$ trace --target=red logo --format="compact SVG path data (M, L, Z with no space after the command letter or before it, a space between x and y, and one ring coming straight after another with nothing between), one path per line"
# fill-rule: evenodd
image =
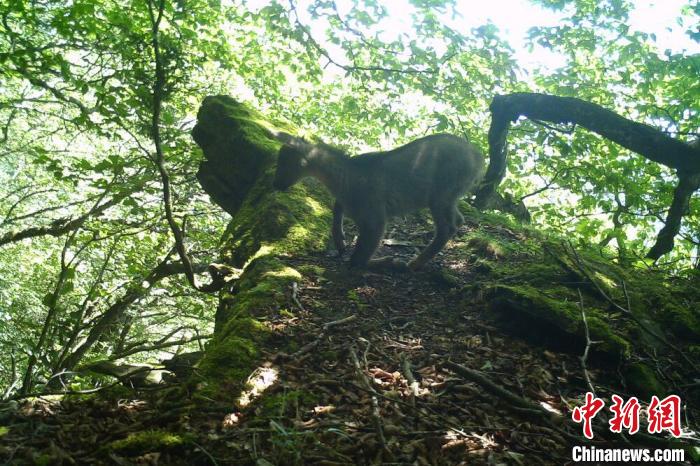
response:
M635 434L639 429L639 415L640 405L637 398L633 397L623 404L623 399L617 395L612 395L613 404L610 408L614 415L614 417L609 421L610 431L616 433L621 433L623 428L628 429L629 434Z
M680 424L680 406L681 400L679 396L675 395L671 395L660 401L657 396L653 396L647 412L649 421L648 430L649 434L658 433L667 430L675 437L680 437L681 433Z
M681 436L680 418L681 398L676 395L670 395L661 401L657 396L653 396L646 412L648 424L647 430L651 434L661 433L667 431L677 438ZM609 408L614 417L608 421L610 432L621 433L624 428L632 435L639 431L639 416L641 405L636 397L632 397L626 402L619 395L612 395L613 405ZM585 404L572 410L572 420L578 423L583 423L583 435L589 439L593 438L592 420L605 405L604 400L595 397L593 393L587 392L585 396Z
M572 419L578 423L583 422L583 432L585 437L589 439L593 439L592 425L591 421L596 415L605 405L604 401L598 398L595 398L593 394L587 391L586 396L586 401L583 406L575 408L572 413Z

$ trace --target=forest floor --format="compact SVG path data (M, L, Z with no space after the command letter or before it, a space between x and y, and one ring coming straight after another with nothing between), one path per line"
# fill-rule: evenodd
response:
M437 465L448 464L571 464L571 446L585 444L580 425L570 423L572 398L580 400L587 386L578 354L556 352L508 333L495 323L480 300L466 297L459 290L479 273L452 254L456 239L423 271L413 274L348 273L344 262L325 253L287 259L291 266L304 271L304 280L290 296L289 312L281 312L270 321L282 341L297 341L297 352L283 355L275 347L267 350L268 363L251 380L253 386L273 382L265 392L250 395L251 404L227 404L194 400L185 394L197 392L173 383L152 390L108 391L91 396L58 399L36 398L5 406L0 416L0 460L8 464L230 464L281 465L306 464L332 465L349 464ZM395 224L378 254L410 258L433 234L428 224L406 226L411 219ZM445 368L451 363L478 370L494 384L553 413L551 420L534 410L516 406L507 396ZM587 371L600 395L625 394L614 368L600 369L591 364ZM599 447L625 441L621 434L608 434L607 439L597 437ZM593 423L607 431L602 413Z

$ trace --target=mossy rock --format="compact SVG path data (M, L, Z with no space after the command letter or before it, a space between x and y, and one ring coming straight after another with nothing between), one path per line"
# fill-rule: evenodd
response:
M615 263L615 256L594 245L573 245L566 239L517 224L508 216L492 213L479 213L461 204L460 208L464 214L469 231L457 244L457 256L466 258L475 277L473 282L462 287L462 293L473 298L482 299L503 326L522 336L549 347L580 353L585 345L580 303L582 297L591 338L602 343L593 346L593 355L614 362L635 352L642 353L652 351L660 355L672 350L649 332L653 332L681 345L696 345L700 337L700 293L685 278L669 276L667 272L647 267L636 268L627 263Z
M257 185L253 188L230 224L224 236L224 255L227 261L236 267L243 267L245 263L261 251L268 254L290 254L308 250L324 248L328 240L332 216L330 208L332 201L330 194L321 184L312 179L307 179L284 192L274 192L271 186L275 168L271 168L261 176Z
M208 391L215 395L222 391L230 395L231 390L241 389L250 374L260 364L260 349L265 347L274 333L265 321L271 313L276 313L287 305L288 295L292 282L300 280L301 276L295 269L287 266L274 256L265 255L252 260L235 286L231 297L221 303L217 314L214 339L207 346L204 357L199 364L199 373L205 377Z
M259 348L265 343L265 339L260 337L262 333L255 334L231 335L224 337L215 336L206 349L205 358L201 361L199 366L200 372L205 378L204 388L215 396L232 396L231 391L241 390L245 381L255 368L259 361L260 352Z
M478 235L471 235L467 242L467 247L475 253L478 257L496 260L503 258L505 255L505 248L491 237Z
M251 261L235 285L229 298L222 302L217 312L215 328L216 332L230 333L227 327L230 320L244 316L251 316L257 318L264 318L288 306L289 298L289 293L293 283L301 281L301 274L295 269L285 264L278 258L270 254L266 254Z
M696 303L694 308L689 305L684 306L672 301L662 305L659 313L668 324L672 332L681 336L685 339L689 340L695 343L700 343L700 314Z

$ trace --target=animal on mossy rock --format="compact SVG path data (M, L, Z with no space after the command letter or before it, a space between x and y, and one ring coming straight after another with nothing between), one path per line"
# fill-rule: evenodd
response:
M285 190L306 176L314 176L329 189L335 198L332 234L334 242L341 256L345 248L342 220L345 212L355 222L359 231L358 241L350 260L350 267L384 267L417 270L434 257L454 234L464 219L457 209L459 198L476 188L484 173L484 157L476 147L464 139L449 134L437 134L421 138L391 151L367 153L352 157L339 149L325 144L312 144L302 139L290 138L280 150L274 184L275 189ZM387 220L391 217L408 213L425 207L430 209L436 228L432 241L419 255L407 264L390 258L370 260L383 237Z

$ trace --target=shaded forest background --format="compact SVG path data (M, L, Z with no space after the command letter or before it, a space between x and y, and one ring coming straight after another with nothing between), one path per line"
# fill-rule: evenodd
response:
M219 260L219 241L231 217L209 201L195 177L203 156L190 136L198 106L205 95L231 94L272 118L282 120L351 151L392 147L428 133L447 132L465 136L488 153L489 105L496 94L537 92L577 98L598 104L634 121L646 123L679 140L692 143L700 130L700 55L687 50L659 50L654 34L629 29L628 21L633 2L542 0L531 3L560 13L563 19L557 26L535 27L528 32L528 46L553 50L566 58L561 68L525 70L515 61L512 40L490 23L463 31L446 21L456 7L451 1L411 1L411 25L405 34L388 34L391 16L381 2L271 2L261 7L239 2L198 1L0 1L0 14L0 305L0 395L4 398L54 390L86 390L102 383L97 377L71 373L78 366L97 360L140 362L162 359L164 355L202 348L212 331L216 296L195 291L172 232L179 231L196 274ZM674 172L583 129L521 119L509 132L507 175L499 190L527 206L536 228L569 236L573 244L593 245L622 265L663 270L670 277L697 274L700 245L700 207L697 195L692 197L673 250L655 262L644 258L665 219L677 180ZM691 0L678 13L678 24L697 46L700 6ZM170 202L164 203L164 180L168 180Z

